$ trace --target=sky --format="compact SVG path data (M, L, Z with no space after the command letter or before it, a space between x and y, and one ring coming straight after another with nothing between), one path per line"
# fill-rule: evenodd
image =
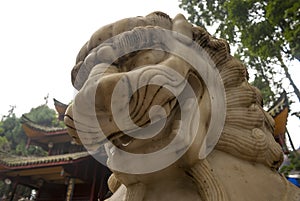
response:
M30 109L37 106L46 103L44 98L49 94L48 105L53 108L53 98L67 104L74 98L75 91L71 83L71 79L70 72L74 65L77 54L83 45L98 28L123 18L139 16L144 16L154 11L163 11L173 18L176 14L181 13L187 17L186 12L180 9L178 0L111 0L107 1L95 0L25 0L11 0L9 1L0 1L0 56L1 60L0 69L0 87L1 91L0 108L0 117L7 114L11 105L16 106L15 113L19 116L30 111ZM300 120L295 117L290 117L288 124L288 128L296 147L300 147L300 133L297 133L300 127ZM300 80L296 77L299 73L295 67L290 69L299 87L300 85ZM300 105L295 105L292 111L300 111Z
M60 0L30 0L24 1L20 0L0 1L0 12L1 30L0 34L1 76L0 82L1 92L0 116L5 115L12 105L16 106L15 112L19 115L45 102L44 98L49 94L49 106L53 103L52 99L55 98L64 103L68 103L73 99L74 91L70 79L70 73L75 63L76 56L80 49L84 44L97 29L105 25L127 17L143 16L157 10L163 11L173 17L178 13L183 12L179 9L177 0L170 0L162 1L157 0L145 1L133 0L119 1L111 0L107 1L93 0L80 1L68 0L58 1Z

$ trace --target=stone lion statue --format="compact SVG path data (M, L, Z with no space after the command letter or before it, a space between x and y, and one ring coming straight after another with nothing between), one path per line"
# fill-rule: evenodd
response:
M72 84L79 91L65 114L65 121L70 135L79 143L83 144L96 159L99 150L104 143L108 155L107 164L113 173L108 182L110 190L113 194L107 201L156 201L160 200L227 201L285 201L300 201L300 190L289 182L277 171L283 160L281 147L273 140L274 121L263 109L261 96L258 90L249 84L247 71L244 65L230 54L229 46L226 41L212 37L204 28L193 26L180 14L173 19L163 12L155 12L143 17L127 18L100 28L81 49L77 57L75 66L72 71Z

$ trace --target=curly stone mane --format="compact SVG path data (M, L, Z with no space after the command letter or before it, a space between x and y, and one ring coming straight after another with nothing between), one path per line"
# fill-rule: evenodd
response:
M246 68L240 61L230 55L230 51L227 42L221 39L217 39L211 36L207 31L200 27L193 27L193 40L203 47L209 54L219 71L224 84L226 95L226 103L227 107L225 124L220 138L215 149L225 152L239 158L253 162L261 163L272 169L278 169L282 162L283 158L281 147L275 142L272 134L274 129L274 120L262 109L262 98L258 89L252 86L248 82L248 76ZM197 182L199 186L200 194L205 201L212 200L228 200L227 196L215 175L213 173L207 160L202 160L190 169L190 173ZM202 182L206 180L208 184L208 189L206 184Z
M225 125L220 138L214 149L224 152L241 159L256 163L260 163L274 170L278 169L282 162L283 158L282 151L280 147L273 138L274 120L262 109L262 99L259 91L248 83L248 76L246 68L239 60L230 55L230 49L228 43L222 39L217 39L210 35L204 28L193 26L189 24L192 34L191 39L197 43L207 52L219 71L225 88L227 107ZM160 12L155 12L144 17L140 17L124 19L116 23L111 24L104 27L95 32L91 38L82 48L77 56L76 65L72 71L72 82L75 88L79 90L87 79L90 70L86 70L86 74L78 75L80 69L86 58L92 50L106 40L121 33L140 27L147 29L147 26L153 26L168 30L177 31L178 27L183 26L181 30L183 30L187 23L177 24L175 27L172 20L167 14ZM229 200L224 188L215 173L213 172L207 159L200 160L186 171L198 186L200 197L205 201ZM135 201L142 199L145 188L141 183L127 187L126 200ZM115 192L120 185L114 173L109 180L110 191ZM79 141L77 133L71 130L70 134Z

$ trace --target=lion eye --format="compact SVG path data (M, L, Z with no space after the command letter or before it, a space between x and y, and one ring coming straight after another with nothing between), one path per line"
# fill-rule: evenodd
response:
M145 65L148 64L157 64L164 60L167 54L166 52L158 50L149 50L140 54L136 61L136 65L139 66Z
M126 72L149 65L154 65L159 63L166 59L168 53L165 52L160 50L144 50L138 52L132 53L121 58L114 62L114 65L118 66L121 72Z

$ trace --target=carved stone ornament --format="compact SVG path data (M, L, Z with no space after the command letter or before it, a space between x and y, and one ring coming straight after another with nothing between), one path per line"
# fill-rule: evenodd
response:
M259 91L248 83L248 75L245 66L231 55L228 43L222 39L213 38L205 29L189 24L181 13L173 19L161 12L155 12L143 17L127 18L105 26L96 31L80 51L77 57L76 64L72 71L72 84L78 91L73 102L67 109L65 120L70 135L79 143L83 144L96 159L109 167L113 173L108 181L110 190L114 194L106 201L157 201L162 200L191 201L300 201L300 190L289 182L277 171L283 160L282 148L276 143L272 135L274 128L274 120L262 109L262 99ZM108 158L106 162L101 161L99 152L104 145Z

